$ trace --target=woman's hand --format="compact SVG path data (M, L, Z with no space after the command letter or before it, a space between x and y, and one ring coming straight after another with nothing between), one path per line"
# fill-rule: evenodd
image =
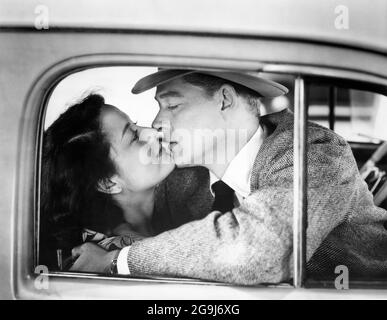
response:
M72 251L72 256L75 261L73 265L70 269L70 271L76 271L96 273L109 273L112 260L117 258L120 250L107 251L95 244L88 242L76 247Z

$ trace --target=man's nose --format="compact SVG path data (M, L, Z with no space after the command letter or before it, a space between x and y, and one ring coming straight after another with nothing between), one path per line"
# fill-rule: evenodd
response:
M160 110L154 120L151 126L163 135L163 140L168 141L169 141L168 137L170 136L171 132L171 123L170 119L167 114L167 113L162 110Z
M170 123L170 119L169 114L167 111L163 109L159 109L159 111L156 116L152 123L152 127L156 129L157 130L161 131L162 128L166 126Z

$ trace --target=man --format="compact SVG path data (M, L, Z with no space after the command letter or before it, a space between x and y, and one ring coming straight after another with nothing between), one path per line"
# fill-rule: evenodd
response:
M260 116L260 97L276 96L286 93L286 87L245 73L229 72L210 72L187 70L162 70L140 80L132 90L136 94L157 86L156 98L161 108L152 126L164 133L178 167L164 182L158 191L155 212L159 235L136 243L117 252L105 252L90 243L72 250L77 259L72 270L102 272L115 267L116 257L120 274L147 274L196 278L242 284L275 283L292 278L293 157L293 116L287 109L265 117ZM349 264L350 272L359 273L369 268L376 272L386 270L387 254L375 255L371 248L387 245L387 233L382 223L387 219L387 212L374 206L372 197L360 177L350 148L344 140L329 130L308 122L308 204L307 259L312 271L334 273L333 267L344 262ZM241 144L235 144L235 139L228 134L230 130L243 139ZM203 146L202 142L209 134L213 137ZM212 155L217 154L209 160L205 156Z

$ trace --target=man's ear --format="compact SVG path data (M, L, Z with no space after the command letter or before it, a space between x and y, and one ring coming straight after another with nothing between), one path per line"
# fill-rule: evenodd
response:
M97 184L97 190L100 192L108 194L118 194L122 192L122 187L120 183L118 181L114 175L113 177L100 180Z
M221 109L223 111L233 107L235 104L237 100L237 93L233 87L233 86L226 84L225 84L221 86L220 90L222 106Z

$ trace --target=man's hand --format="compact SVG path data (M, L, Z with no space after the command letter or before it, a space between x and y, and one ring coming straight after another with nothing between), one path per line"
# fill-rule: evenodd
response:
M95 244L91 243L86 243L76 247L72 251L72 256L75 261L73 265L70 269L70 271L77 271L97 273L109 273L112 260L117 258L120 250L111 251L107 251L103 249Z

